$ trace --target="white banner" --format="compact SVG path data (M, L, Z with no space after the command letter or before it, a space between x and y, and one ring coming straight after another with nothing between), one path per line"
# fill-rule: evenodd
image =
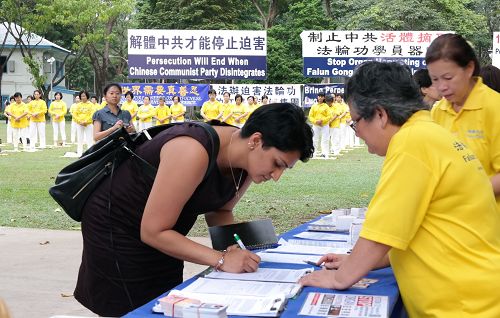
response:
M498 68L500 68L500 32L493 32L493 36L492 59L492 65L493 65Z
M217 91L217 100L223 102L223 94L228 91L231 95L230 98L232 103L236 94L243 95L244 103L249 96L254 96L257 102L261 103L261 97L266 94L269 98L269 103L283 102L292 103L302 107L301 98L301 84L212 84L211 86Z

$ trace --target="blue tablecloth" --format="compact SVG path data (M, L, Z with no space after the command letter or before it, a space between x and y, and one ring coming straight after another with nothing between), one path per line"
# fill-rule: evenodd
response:
M365 289L352 289L341 291L310 287L305 287L298 296L289 300L284 311L281 315L281 318L296 317L309 292L323 292L349 294L384 295L389 297L389 312L391 318L398 318L406 316L399 294L398 287L391 268L376 270L369 273L366 277L371 278L378 279L378 282L371 285ZM127 314L124 318L147 318L162 317L158 314L152 313L152 308L155 304L158 298L165 296L161 294L159 297ZM262 263L260 267L277 268L284 268L295 269L309 267L310 265L266 263ZM280 236L285 239L290 239L294 235L307 230L307 224L303 224ZM174 289L183 289L199 277L195 276L179 285ZM308 316L299 316L303 318Z

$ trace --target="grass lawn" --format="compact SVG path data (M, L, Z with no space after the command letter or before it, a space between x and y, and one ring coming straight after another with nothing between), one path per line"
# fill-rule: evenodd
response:
M320 211L343 207L358 207L367 205L373 193L379 176L382 158L368 154L366 148L353 149L336 160L311 160L305 164L300 162L292 169L285 172L280 181L276 183L271 181L260 185L252 185L235 210L236 220L241 221L263 218L271 218L279 234L317 216ZM68 151L76 151L76 145L69 148L57 148L29 153L25 152L13 153L0 152L0 226L24 227L54 229L79 229L79 223L73 221L63 212L58 210L58 206L48 194L48 189L54 182L54 178L61 169L75 159L61 157ZM203 218L199 219L189 235L201 236L208 235ZM6 137L6 126L4 120L0 124L0 138L5 143L0 146L2 150L12 149L11 145L5 145ZM47 123L47 145L52 145L52 126ZM70 125L66 124L68 139Z

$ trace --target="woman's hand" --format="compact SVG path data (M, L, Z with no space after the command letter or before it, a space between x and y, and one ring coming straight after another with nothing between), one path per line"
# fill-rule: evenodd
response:
M336 269L340 267L342 263L349 255L345 254L340 254L328 253L320 258L318 262L318 266L322 264L323 264L325 268L330 269Z
M122 120L118 120L114 125L114 127L113 125L114 130L118 130L119 129L123 126L123 122Z
M324 269L322 270L315 271L312 273L304 276L299 280L299 284L306 286L311 286L323 288L334 289L346 289L337 282L336 278L337 270L330 270Z
M260 261L260 257L257 255L247 250L242 250L232 246L228 248L227 252L224 257L224 263L221 267L222 270L226 272L238 273L247 272L254 272L258 269Z

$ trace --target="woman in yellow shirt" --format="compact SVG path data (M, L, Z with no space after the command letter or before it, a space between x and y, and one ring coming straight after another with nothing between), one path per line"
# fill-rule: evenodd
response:
M223 114L220 120L229 124L231 124L230 123L226 121L228 120L230 115L231 109L233 105L230 101L230 94L229 92L225 92L223 95L222 112Z
M500 283L500 214L497 210L490 183L479 162L468 149L455 136L433 121L410 71L399 63L366 62L358 67L346 85L346 94L353 120L350 127L366 142L369 152L385 157L379 181L369 206L360 236L349 255L326 254L317 262L332 270L321 269L300 279L303 285L335 289L347 289L373 269L390 265L394 272L406 310L410 317L438 317L442 318L469 317L494 318L500 317L500 295L496 281Z
M180 103L180 97L178 96L173 96L172 100L173 102L174 103L170 106L171 116L171 122L173 123L184 122L185 120L184 116L186 112L186 108L184 105Z
M12 128L14 151L18 151L19 138L21 138L23 144L24 150L28 150L27 145L27 131L29 124L27 117L29 113L28 108L26 104L22 102L22 93L17 92L13 95L15 102L10 104L8 111L6 109L7 116L9 116L9 122Z
M243 126L246 121L248 117L248 112L247 108L242 102L243 97L239 94L238 93L235 97L235 104L232 106L231 111L229 115L230 116L227 121L229 123L240 128L243 127Z
M216 120L220 120L223 114L222 105L220 102L215 99L216 97L216 92L214 89L210 89L208 93L209 97L209 101L205 102L202 106L200 111L200 115L204 118L205 121Z
M167 124L170 122L171 115L171 111L169 107L165 104L165 98L160 96L159 100L159 104L156 109L156 113L154 117L153 117L156 121L156 125L160 125Z
M28 105L28 110L30 118L30 123L29 127L30 133L30 150L35 152L35 143L39 142L39 147L42 149L46 148L45 124L46 124L45 114L47 113L47 106L45 100L41 99L43 95L41 91L37 89L34 92L34 99Z
M77 153L80 157L83 152L83 148L84 142L87 146L87 149L94 144L93 133L93 129L92 118L95 111L94 105L89 100L90 96L87 91L84 90L79 92L80 102L77 104L73 113L73 117L77 125Z
M139 107L137 115L139 118L139 131L152 127L152 120L155 115L156 109L151 105L150 101L150 97L149 96L145 96L143 100L144 104Z
M65 116L67 112L67 105L62 99L63 96L61 92L55 92L55 100L51 102L48 112L51 117L52 121L53 133L53 139L54 147L57 146L59 131L61 136L62 141L62 145L65 146L66 139L65 124Z
M426 61L431 79L439 92L444 98L434 105L431 113L434 120L445 128L453 133L474 152L481 163L486 173L490 177L500 214L500 94L482 83L482 79L478 76L480 69L478 60L473 49L463 37L457 34L444 34L432 42L426 54Z
M134 95L131 91L127 91L125 94L126 101L120 106L121 110L128 111L130 114L133 121L134 127L138 127L138 123L136 119L137 117L138 107L137 103L133 100Z

